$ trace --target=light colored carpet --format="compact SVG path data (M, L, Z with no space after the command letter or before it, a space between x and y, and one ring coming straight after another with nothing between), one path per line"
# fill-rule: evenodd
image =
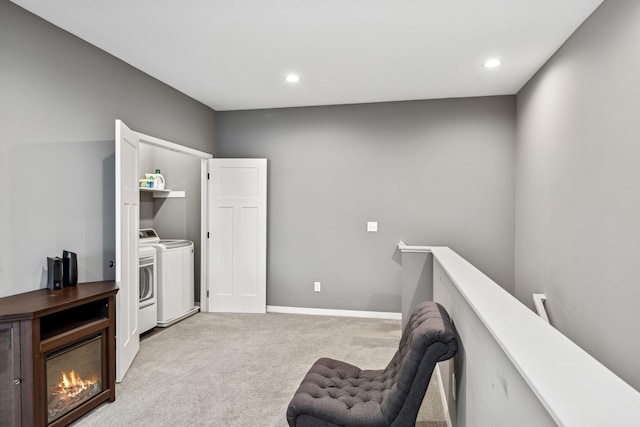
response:
M401 333L400 321L267 313L263 315L199 313L165 329L157 329L142 339L139 352L123 382L116 387L116 402L103 404L73 424L78 427L133 426L247 426L286 427L286 408L303 377L314 361L324 356L342 360L367 369L383 369L396 351ZM444 415L434 374L416 425L420 427L445 427Z

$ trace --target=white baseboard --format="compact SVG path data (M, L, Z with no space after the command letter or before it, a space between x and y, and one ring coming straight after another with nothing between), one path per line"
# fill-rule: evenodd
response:
M334 309L326 309L310 308L296 307L274 306L267 306L267 312L276 313L298 314L313 315L336 316L380 319L395 320L401 320L401 313L389 312L365 311L342 310Z
M447 394L444 388L440 368L440 364L437 364L435 369L438 382L439 390L446 421L447 427L453 427L448 407Z

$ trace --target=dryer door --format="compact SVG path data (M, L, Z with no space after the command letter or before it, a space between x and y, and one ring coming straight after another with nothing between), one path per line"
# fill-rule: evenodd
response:
M155 273L155 265L153 256L149 256L145 257L141 257L139 263L139 307L142 308L154 303L155 303L155 291L154 287Z

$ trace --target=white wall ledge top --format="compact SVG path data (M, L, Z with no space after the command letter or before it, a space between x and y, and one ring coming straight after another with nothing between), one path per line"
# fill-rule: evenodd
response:
M437 248L437 246L410 246L401 241L399 241L397 248L403 253L430 253L432 252L432 248Z
M532 311L475 267L448 247L426 246L408 246L400 241L397 248L403 252L431 252L451 280L508 357L554 420L559 426L640 426L640 393L557 330L543 320Z

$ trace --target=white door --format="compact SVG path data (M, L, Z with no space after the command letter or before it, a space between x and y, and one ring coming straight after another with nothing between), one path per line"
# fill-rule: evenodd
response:
M266 312L266 237L267 163L266 159L210 159L209 164L209 208L208 222L209 238L208 311L219 312L262 313Z
M116 297L116 381L121 382L137 353L139 348L138 305L139 301L138 290L139 261L138 246L139 211L138 168L138 153L139 139L136 133L131 130L120 120L116 120L116 227L116 280L119 286L119 290Z

